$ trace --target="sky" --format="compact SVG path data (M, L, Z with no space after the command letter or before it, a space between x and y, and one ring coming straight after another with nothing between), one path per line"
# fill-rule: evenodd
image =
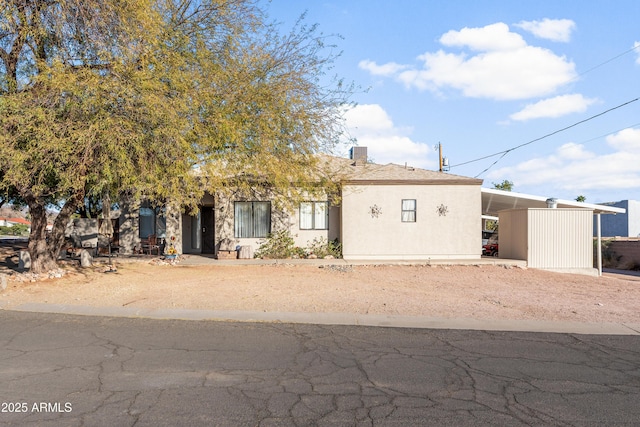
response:
M283 30L290 29L303 12L305 23L316 24L324 35L340 35L332 40L342 52L332 72L361 88L351 98L358 105L345 113L346 126L359 145L368 147L369 156L375 163L393 163L435 170L439 167L437 144L441 144L452 174L481 178L485 188L509 179L514 185L513 191L570 200L582 195L590 203L640 199L640 3L636 0L518 0L440 0L265 0L264 6L270 18L281 23ZM339 155L348 156L348 150L343 147Z

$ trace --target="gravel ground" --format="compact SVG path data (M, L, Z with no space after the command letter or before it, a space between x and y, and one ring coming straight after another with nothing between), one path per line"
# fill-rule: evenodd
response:
M122 263L118 261L117 272L105 273L104 267L80 270L76 268L65 269L62 276L36 280L27 274L12 274L8 276L7 287L0 295L0 300L7 309L29 302L98 306L125 306L145 308L169 308L295 312L318 312L428 316L445 318L558 320L590 322L640 322L640 277L628 275L607 275L599 277L554 273L539 270L496 266L377 266L355 265L330 266L281 264L275 265L204 265L198 266L170 265L154 260Z

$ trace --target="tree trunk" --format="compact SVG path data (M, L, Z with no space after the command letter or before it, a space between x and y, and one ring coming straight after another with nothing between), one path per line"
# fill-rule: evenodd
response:
M46 204L40 199L28 194L25 198L29 207L29 211L31 216L31 231L29 239L28 248L31 258L31 271L38 274L53 270L58 268L57 260L60 251L64 243L66 227L70 219L71 215L76 209L78 204L78 200L82 200L84 192L79 191L74 195L69 197L54 222L52 230L49 234L46 229L47 225Z
M28 201L31 220L31 232L29 237L28 248L31 258L31 271L38 274L46 272L57 268L57 257L51 253L47 240L47 223L46 210L44 204Z

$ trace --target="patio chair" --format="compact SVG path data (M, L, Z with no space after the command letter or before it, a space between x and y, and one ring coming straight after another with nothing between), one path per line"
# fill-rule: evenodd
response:
M154 250L156 250L158 255L160 255L160 245L158 244L157 237L157 236L153 234L148 236L147 241L148 242L143 242L143 252L147 252L151 255Z

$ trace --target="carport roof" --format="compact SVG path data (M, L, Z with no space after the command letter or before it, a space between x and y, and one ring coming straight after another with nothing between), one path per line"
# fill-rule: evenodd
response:
M547 208L546 200L550 197L546 197L486 188L481 188L482 198L482 215L489 217L497 217L499 211L503 210L521 208ZM624 208L566 200L556 199L558 208L578 208L591 209L597 214L613 214L626 212Z

